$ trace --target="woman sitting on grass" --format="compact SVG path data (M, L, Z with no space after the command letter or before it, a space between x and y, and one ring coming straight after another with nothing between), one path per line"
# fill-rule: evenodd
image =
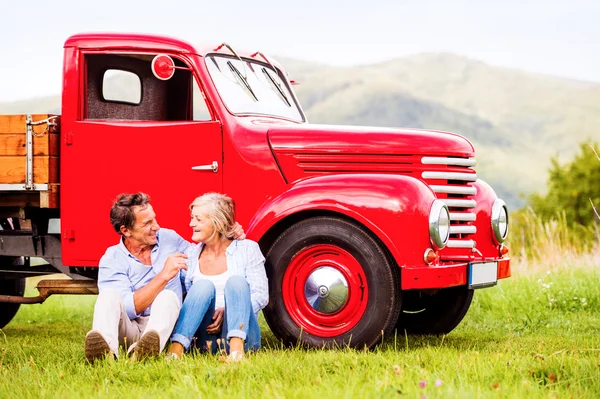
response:
M264 266L265 259L257 243L250 240L233 240L235 204L231 198L223 194L209 193L195 199L190 206L191 216L190 226L193 231L192 240L199 243L186 251L188 268L184 275L187 294L183 303L180 314L172 335L169 351L172 357L180 358L184 351L189 351L195 337L197 346L202 352L209 351L215 354L219 346L228 351L227 361L240 361L245 351L258 349L260 345L260 329L258 323L258 312L268 304L268 283Z

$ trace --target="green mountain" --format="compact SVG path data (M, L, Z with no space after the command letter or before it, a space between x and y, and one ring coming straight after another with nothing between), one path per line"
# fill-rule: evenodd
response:
M589 138L600 140L600 84L583 82L490 66L478 61L451 54L420 54L377 64L352 67L309 67L304 63L296 70L294 60L282 60L291 78L301 83L295 89L311 122L421 128L445 130L461 134L471 140L477 149L478 175L491 184L513 209L524 204L523 195L544 190L550 158L556 155L563 161L570 160L581 142Z
M376 64L351 67L336 67L292 59L278 58L288 72L290 78L300 83L294 88L310 122L316 123L419 128L450 131L461 134L471 140L477 149L478 175L492 185L496 191L513 209L524 204L523 195L544 190L547 173L551 157L557 155L564 161L570 160L581 142L589 138L600 141L600 84L577 81L490 66L478 61L451 54L441 53L416 55ZM0 103L0 113L60 113L60 96L54 96L11 103Z

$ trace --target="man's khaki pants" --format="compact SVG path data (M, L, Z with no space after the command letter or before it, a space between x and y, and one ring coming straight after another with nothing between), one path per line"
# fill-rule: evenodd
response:
M152 304L151 315L130 320L126 312L118 291L112 290L103 290L98 296L94 310L93 329L101 333L114 353L118 355L118 348L119 344L130 351L134 345L146 331L156 330L160 337L160 350L163 350L171 334L178 317L181 306L180 302L176 294L169 290L164 290L159 293Z

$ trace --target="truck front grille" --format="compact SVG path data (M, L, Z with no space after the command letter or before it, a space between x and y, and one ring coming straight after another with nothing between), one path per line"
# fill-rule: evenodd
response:
M421 174L421 178L428 184L438 197L446 203L449 209L451 222L450 231L450 238L446 247L453 248L475 248L475 242L469 236L476 233L476 226L472 223L476 221L476 215L472 210L477 206L474 197L478 191L471 183L477 181L477 175L472 168L476 163L475 158L429 157L421 157L421 163L424 169Z

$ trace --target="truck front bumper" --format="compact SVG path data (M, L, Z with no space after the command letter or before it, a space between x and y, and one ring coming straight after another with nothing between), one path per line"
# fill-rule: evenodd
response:
M477 285L480 287L495 285L497 280L504 278L510 277L511 273L510 264L510 258L503 258L501 259L489 259L473 262L469 262L453 263L449 264L445 263L437 265L412 267L414 266L405 266L401 268L401 287L403 290L426 289L437 289L465 285L469 284L471 286L473 276L471 270L478 265L484 263L488 265L493 262L497 262L497 271L496 278L487 279L487 283Z

